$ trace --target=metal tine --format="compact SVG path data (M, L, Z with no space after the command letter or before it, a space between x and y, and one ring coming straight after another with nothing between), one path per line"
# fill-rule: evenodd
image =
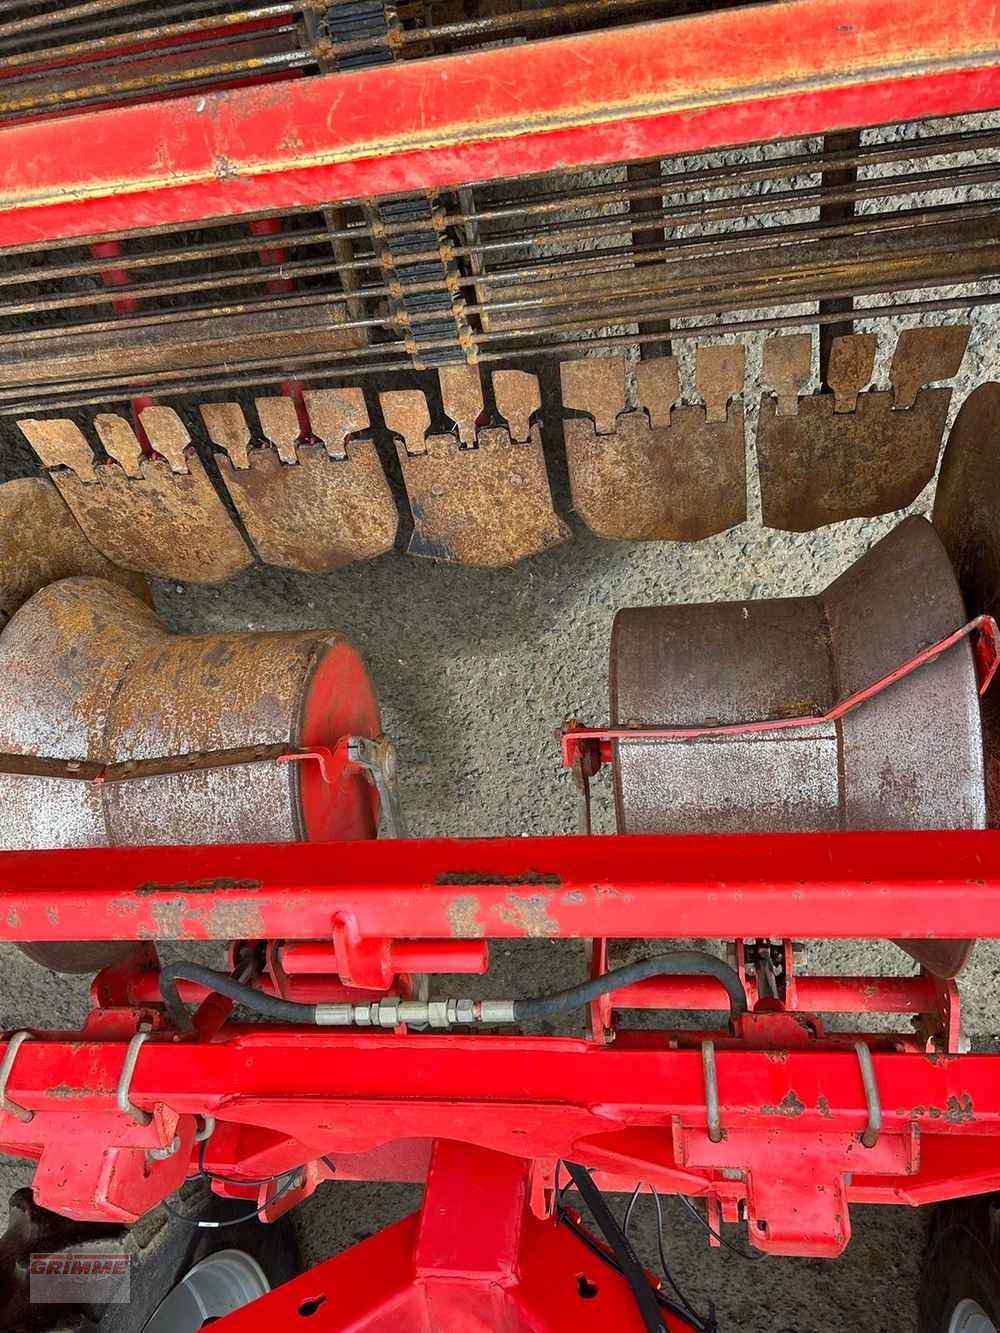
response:
M140 422L153 449L167 461L172 471L179 474L187 474L189 470L184 453L191 443L190 436L182 420L174 409L155 404L142 409L139 415Z
M251 432L242 408L239 404L231 402L221 403L205 403L200 405L200 411L208 437L212 444L221 449L227 454L234 468L244 470L250 468L249 448L251 441Z
M96 482L93 450L77 423L67 419L42 420L24 419L17 423L32 449L46 468L65 467L73 471L84 484Z
M837 337L832 340L826 379L834 394L834 413L855 412L859 395L871 382L874 374L877 351L877 336L873 333L861 333Z
M443 366L439 371L439 376L444 412L456 423L460 442L464 445L474 445L476 441L477 424L484 411L484 399L480 372L477 366L465 365Z
M330 458L342 460L347 457L346 442L349 436L369 428L370 420L363 389L358 388L343 388L304 391L304 402L309 416L312 432L322 442Z
M741 394L744 382L745 352L742 344L718 344L698 348L696 354L696 382L698 390L706 403L706 420L710 423L721 423L727 421L729 401Z
M108 456L121 466L128 477L135 478L142 478L141 462L144 456L141 444L130 422L125 418L116 414L96 414L93 422L95 431Z
M495 370L492 376L494 399L498 411L507 423L512 440L519 443L529 441L531 434L531 420L535 413L540 412L542 403L540 384L537 376L528 372L513 370Z
M809 333L771 337L764 340L762 351L762 381L774 390L776 401L776 412L778 416L788 417L797 415L799 395L811 379L813 352L813 335Z
M264 397L254 399L263 435L274 445L280 460L292 466L298 462L298 446L301 435L301 427L296 403L292 397L284 395L277 397Z
M640 404L648 411L651 427L657 428L670 426L672 409L681 399L679 362L675 356L641 359L634 368Z
M560 369L563 404L569 409L588 413L594 420L596 434L612 434L615 430L617 417L624 411L626 406L625 361L623 356L608 357L596 356L562 363Z
M971 333L971 325L952 325L904 329L899 335L890 374L895 396L893 405L897 408L908 408L914 406L920 388L937 381L951 378L959 372Z
M408 454L419 455L427 452L426 439L431 423L430 412L425 394L419 390L384 391L380 397L385 424L390 431L402 437Z

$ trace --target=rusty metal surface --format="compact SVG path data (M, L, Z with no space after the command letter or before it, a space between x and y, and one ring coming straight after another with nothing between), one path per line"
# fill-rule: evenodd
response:
M444 412L457 424L459 441L465 445L474 445L476 438L477 425L484 412L484 401L480 369L475 366L458 365L440 368L439 376Z
M641 406L648 412L651 426L655 428L670 426L672 409L681 398L679 363L673 356L643 358L635 366L636 385Z
M727 420L709 425L702 407L678 406L670 414L670 426L651 427L644 414L629 413L618 417L615 433L598 437L591 421L579 418L563 422L573 506L590 529L599 535L610 539L696 541L743 522L747 512L743 406L730 407Z
M75 575L92 575L117 581L138 597L148 600L149 592L142 575L118 568L102 555L88 540L51 482L41 476L14 480L0 484L0 626L33 595L47 584Z
M155 404L142 409L139 415L140 423L153 450L167 461L172 471L177 474L183 474L189 471L189 465L193 454L189 455L188 451L191 441L187 428L175 410L166 406Z
M243 469L250 467L248 452L252 436L242 409L238 403L205 403L199 407L209 441L228 454L234 468Z
M625 382L625 362L623 357L599 357L595 356L561 363L560 372L563 405L567 410L584 413L593 418L597 435L607 435L614 432L617 416L624 411L626 403Z
M343 302L328 300L311 304L297 303L291 309L266 307L252 313L229 312L219 304L190 316L160 311L156 317L116 321L115 328L82 326L53 334L40 330L25 338L5 339L0 364L0 387L60 384L77 385L94 377L109 377L113 384L132 383L136 376L153 376L186 370L196 375L231 364L256 361L268 363L365 346L364 330L342 327L346 318Z
M344 458L347 454L346 445L349 437L368 428L370 420L363 390L356 388L305 391L304 400L313 434L322 442L331 458Z
M965 401L952 428L944 452L933 508L933 521L951 557L969 614L987 612L995 615L1000 606L1000 384L990 382L979 386ZM988 817L991 828L1000 825L1000 698L991 691L982 700Z
M972 649L964 645L845 716L841 721L796 734L781 732L680 742L618 741L614 795L619 827L624 832L730 832L983 827L985 816L982 745ZM771 719L823 711L964 622L965 612L947 554L927 521L913 517L905 521L818 597L633 609L618 612L612 634L610 691L612 726L681 726ZM944 940L904 946L940 975L952 975L967 957L967 945Z
M309 728L321 728L308 742L328 744L329 717L344 704L333 695L310 705L315 683L330 654L350 648L334 631L190 636L170 635L154 611L116 585L94 578L73 578L48 586L23 606L0 635L0 749L21 754L90 759L109 764L249 746L295 750ZM0 776L0 845L8 848L295 840L303 837L302 764L274 764L273 757L264 762L173 773L116 784L94 784L41 777ZM233 924L232 934L253 933L246 921Z
M725 422L730 402L742 393L744 381L745 351L742 344L721 344L697 348L695 364L695 378L698 391L706 404L706 418L709 423Z
M154 610L112 583L98 578L70 578L43 588L20 609L0 634L0 750L73 759L101 753L107 709L131 662L166 638L167 631ZM98 846L107 842L102 793L95 787L53 779L0 776L0 845L9 848L36 848Z
M971 332L971 325L947 325L946 326L905 329L900 332L892 364L890 377L894 387L896 408L906 408L912 406L921 387L936 381L954 377L960 370Z
M812 333L773 336L764 340L762 346L762 382L774 391L778 416L794 416L797 412L799 395L811 377L813 356L813 338Z
M268 564L306 572L325 573L354 561L373 558L393 549L398 526L398 512L373 441L360 440L347 443L345 458L331 459L323 445L299 445L296 465L288 466L272 448L251 450L246 468L237 468L225 457L217 456L218 470L261 560Z
M542 403L540 385L536 375L516 370L498 370L493 372L492 381L497 409L506 422L512 439L516 442L527 442L530 437L533 417L540 412Z
M856 412L859 394L868 387L873 377L877 351L877 336L872 333L861 333L833 338L830 343L829 359L826 371L826 381L834 394L834 413Z
M140 478L130 478L116 463L97 468L94 483L86 484L70 469L57 469L49 474L78 523L94 546L117 565L145 574L198 583L218 583L248 567L254 559L196 456L186 458L188 472L176 474L165 460L144 458L140 464Z
M113 414L96 414L93 423L95 432L109 457L120 465L129 477L141 477L140 465L143 455L143 449L130 422L123 417Z
M283 464L295 465L297 461L297 447L302 432L296 405L291 397L256 398L255 404L264 437L274 445L278 457Z
M68 420L32 420L24 419L17 423L28 442L44 466L50 469L64 467L71 469L83 482L92 483L95 479L93 450L80 429L75 422Z
M386 427L393 433L401 437L409 455L419 455L426 451L426 437L432 423L425 393L418 390L400 390L380 393L380 400Z
M770 527L793 531L806 531L848 518L871 517L903 508L910 504L933 477L951 397L951 389L921 389L912 409L893 411L892 394L880 392L861 393L854 413L837 413L832 393L799 399L796 416L777 416L774 398L762 398L756 444L761 486L763 522Z
M423 454L410 454L402 445L397 448L414 522L408 550L411 555L488 568L502 567L560 544L570 538L567 526L554 512L539 430L535 426L527 443L517 443L505 429L483 429L475 449L461 449L452 436L429 436Z

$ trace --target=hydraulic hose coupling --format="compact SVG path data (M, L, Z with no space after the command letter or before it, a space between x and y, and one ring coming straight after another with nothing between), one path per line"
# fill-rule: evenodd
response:
M515 1021L513 1000L482 1001L464 998L451 998L422 1001L388 997L378 1001L362 1003L336 1003L315 1005L316 1023L321 1026L394 1029L402 1025L417 1028L447 1029L454 1026L511 1024Z

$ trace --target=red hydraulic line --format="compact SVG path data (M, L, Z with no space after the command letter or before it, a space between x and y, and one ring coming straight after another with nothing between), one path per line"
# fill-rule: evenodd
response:
M90 113L74 117L74 136L89 147L87 153L66 153L67 126L60 120L10 126L0 133L0 217L5 245L244 213L322 204L342 199L645 157L991 108L1000 105L1000 6L980 0L935 0L908 8L904 23L896 0L780 0L767 4L412 62Z

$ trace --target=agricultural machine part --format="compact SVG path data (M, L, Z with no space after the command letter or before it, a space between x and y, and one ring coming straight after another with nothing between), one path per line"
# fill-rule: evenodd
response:
M833 339L827 381L831 391L804 397L797 397L794 389L811 375L811 354L799 337L764 342L764 374L774 373L779 396L762 398L757 439L764 524L776 528L801 532L849 518L874 516L908 507L934 475L951 398L950 389L926 389L921 386L957 375L969 339L969 327L905 329L900 335L892 364L893 393L865 391L874 371L875 345L874 336L862 334ZM786 341L793 345L787 354L779 345Z
M332 631L172 636L154 611L118 586L98 579L78 578L51 584L25 604L0 635L5 696L0 750L56 762L37 775L3 773L3 843L12 848L175 842L356 838L373 836L378 805L375 788L358 766L345 757L337 769L326 767L323 756L346 738L379 736L378 709L357 651ZM280 765L280 756L299 761Z
M615 539L695 541L745 521L747 513L743 406L732 402L743 390L743 347L699 347L696 362L697 387L705 400L705 407L677 405L681 395L678 366L674 357L642 359L635 368L640 404L646 412L625 413L625 367L623 358L595 358L561 364L564 408L586 415L567 418L563 424L574 509L597 535Z
M893 363L893 407L870 390L873 339L853 335L852 320L924 316L997 303L996 128L912 123L1000 106L997 8L971 0L899 8L882 0L784 0L730 9L700 0L679 19L616 28L662 14L659 3L468 4L459 18L439 4L195 5L159 18L125 0L52 9L14 0L0 26L0 412L23 422L95 547L137 570L211 581L263 560L314 571L375 554L392 543L396 520L358 406L358 385L376 374L392 428L393 393L419 385L400 430L418 550L471 563L503 564L561 540L541 455L534 376L498 367L610 351L608 364L567 372L566 429L574 496L596 530L623 537L710 535L746 516L745 479L735 445L742 373L729 334L820 329L818 407L810 397L812 335L764 348L775 404L765 401L759 446L767 520L795 526L893 507L928 478L940 439L941 379L964 333L904 335ZM822 831L421 842L66 848L0 854L0 936L73 948L108 940L129 949L94 980L92 1013L80 1034L15 1033L0 1056L0 1144L35 1161L38 1197L80 1218L133 1218L194 1174L271 1220L330 1176L427 1180L425 1212L235 1320L316 1326L525 1322L629 1328L641 1306L558 1202L562 1158L581 1192L641 1184L703 1198L711 1230L745 1215L750 1243L769 1252L834 1255L848 1242L850 1202L925 1202L1000 1185L997 1056L962 1053L958 988L947 978L801 978L794 938L897 938L944 969L940 936L1000 938L998 834L979 828L847 832L824 824L839 797L862 805L845 750L843 776L818 755L791 795ZM802 599L777 682L803 686L777 718L761 685L730 712L741 737L578 737L579 775L609 752L768 757L853 732L894 770L897 739L917 796L890 790L887 809L924 804L980 824L970 631L982 670L996 654L995 625L975 602L948 622L933 560L929 611L916 589L850 642L831 640L829 598ZM482 970L491 938L591 940L591 1038L233 1025L218 980L176 982L196 1035L176 1040L152 940L226 939L235 981L281 1001L431 1018L435 973ZM292 672L271 744L112 754L118 702L69 713L81 751L5 756L6 782L86 805L95 796L130 830L143 824L131 795L223 786L257 770L286 781L272 818L294 822L294 783L319 774L335 824L345 785L362 782L370 831L378 782L392 767L362 731L295 746L290 699L308 686ZM616 939L668 940L683 930L730 941L749 1010L724 1030L627 1029L622 1008L725 1008L725 989L705 976L625 978L610 958ZM171 646L146 607L90 627L92 666L77 701L100 700L103 632L124 699L157 702L156 740L184 746L190 709L169 690ZM901 1011L915 1031L827 1033L816 1014ZM698 406L681 403L668 353L680 339L719 343L695 356ZM612 357L633 344L653 352L635 371L641 415L625 411ZM205 408L201 461L167 399L194 391ZM58 740L53 697L25 640L17 666ZM883 633L887 671L845 699L832 668L878 666ZM735 165L693 166L683 156L738 144L757 137ZM752 619L729 632L751 654L771 622ZM327 431L310 402L347 383ZM961 427L943 482L977 449ZM711 724L729 684L707 705L688 681L688 702ZM785 474L768 448L779 428L789 446ZM108 723L93 750L81 747L102 708ZM922 678L955 688L923 702ZM829 705L827 730L800 712Z
M967 606L980 606L992 614L1000 605L1000 384L986 383L974 390L965 401L952 428L943 457L932 518L951 556ZM987 818L993 828L1000 822L1000 706L995 695L985 697L982 712L986 782Z
M356 389L320 389L303 395L310 435L320 443L300 443L302 428L295 402L289 397L256 400L264 435L273 443L250 449L250 430L238 403L204 403L201 409L209 439L229 456L214 455L222 480L261 560L283 568L325 573L355 560L365 560L392 550L398 524L396 508L373 441L349 438L369 426L363 393Z
M23 478L0 484L0 628L36 592L53 581L76 575L91 575L119 582L137 597L148 599L148 591L143 577L116 567L90 543L52 486L43 478Z
M611 649L611 728L604 733L569 725L564 736L564 755L580 781L589 816L589 780L605 757L613 761L617 825L623 833L735 833L892 828L983 828L986 820L979 684L969 631L956 632L966 613L946 551L929 523L913 517L904 522L818 597L621 610L616 616ZM902 945L939 977L956 976L972 951L967 940ZM989 626L987 686L996 668L996 628Z
M504 426L476 428L484 412L478 372L472 368L455 367L441 373L442 400L456 413L457 435L430 434L430 411L423 393L416 390L392 391L380 395L385 423L397 438L397 450L415 526L408 546L409 554L471 565L501 567L567 541L570 531L554 511L536 415L542 402L537 378L522 372L495 372L493 384L498 411L507 419Z
M194 582L218 583L247 567L254 558L218 496L199 458L189 447L188 431L172 408L148 407L141 414L141 423L152 453L146 458L130 423L123 417L100 415L94 421L110 460L105 466L96 465L92 449L79 427L69 420L23 421L21 427L79 525L95 547L118 565L148 574Z

